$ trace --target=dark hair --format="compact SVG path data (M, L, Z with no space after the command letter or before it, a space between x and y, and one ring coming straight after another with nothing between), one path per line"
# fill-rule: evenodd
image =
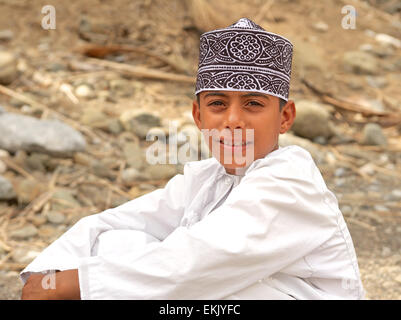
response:
M286 104L288 102L284 100L285 99L279 98L279 110L281 111ZM196 94L196 97L199 108L200 106L200 98L199 94L200 93Z

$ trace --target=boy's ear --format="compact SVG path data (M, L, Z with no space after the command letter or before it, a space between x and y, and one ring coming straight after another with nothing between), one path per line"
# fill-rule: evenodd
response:
M193 99L193 107L192 112L193 118L195 122L200 131L201 129L200 111L200 107L195 99L194 101Z
M296 115L296 110L294 102L295 101L289 100L288 101L281 111L281 121L280 134L286 133L291 127L293 125Z

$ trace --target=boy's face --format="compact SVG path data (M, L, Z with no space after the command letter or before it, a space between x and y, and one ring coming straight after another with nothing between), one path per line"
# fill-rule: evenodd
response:
M200 104L194 99L192 112L195 123L204 134L205 139L213 156L219 160L229 174L238 174L250 165L254 160L262 158L278 148L278 134L288 132L295 118L295 104L290 99L280 112L279 98L266 94L251 92L227 91L204 91L199 94Z

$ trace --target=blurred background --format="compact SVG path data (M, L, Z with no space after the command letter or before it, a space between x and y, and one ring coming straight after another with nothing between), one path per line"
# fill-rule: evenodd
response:
M199 135L191 116L200 37L202 32L230 25L242 17L248 17L268 31L283 35L294 44L293 67L290 96L296 103L297 119L291 131L279 138L282 146L297 144L307 149L312 154L328 186L335 194L352 235L368 299L401 299L401 2L397 0L327 0L323 1L301 0L229 0L219 1L197 0L96 0L78 1L0 0L0 299L19 299L22 286L17 274L46 247L82 217L111 208L163 186L174 175L182 172L183 163L150 165L145 153L155 142L146 140L146 135L170 134L168 139L184 146L187 137ZM169 132L171 122L178 127L177 133ZM190 141L192 149L203 143ZM198 158L209 156L199 152Z

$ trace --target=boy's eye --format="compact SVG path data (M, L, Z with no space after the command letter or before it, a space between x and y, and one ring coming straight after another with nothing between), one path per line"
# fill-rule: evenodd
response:
M252 106L264 106L262 104L257 101L249 101L248 104Z
M225 104L221 101L213 101L211 102L207 105L214 106L221 106Z

